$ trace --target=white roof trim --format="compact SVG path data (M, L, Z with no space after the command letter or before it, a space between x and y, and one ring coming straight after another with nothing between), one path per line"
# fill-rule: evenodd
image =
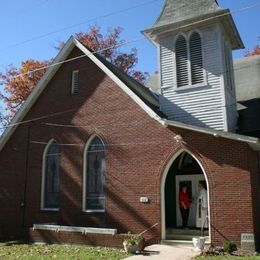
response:
M138 104L149 116L162 124L161 119L149 106L145 104L139 96L138 96L124 83L109 69L94 55L83 45L77 40L74 37L74 42L76 46L92 60L98 67L116 83L120 88Z
M87 56L103 71L129 96L144 110L149 114L152 118L161 123L161 118L148 106L131 90L113 73L100 61L85 47L78 41L74 37L70 37L66 44L56 57L53 62L53 64L58 64L53 66L49 67L47 71L37 85L33 90L24 103L11 122L2 135L0 139L0 152L4 146L11 136L19 124L24 118L33 105L36 101L49 82L61 66L63 61L65 60L75 46L76 46Z
M260 140L257 138L237 134L228 132L225 132L217 130L191 125L185 124L180 122L169 120L164 120L162 119L164 125L176 127L193 131L206 134L211 135L217 138L220 137L228 139L247 143L253 150L260 151Z
M74 46L73 41L73 37L70 37L66 44L59 53L56 57L53 62L53 64L58 64L53 66L49 67L47 71L37 85L32 91L22 106L16 114L9 125L5 130L0 139L0 152L4 146L11 136L17 127L18 125L23 119L34 103L38 98L49 82L55 74L62 64L61 61L65 60L73 48Z

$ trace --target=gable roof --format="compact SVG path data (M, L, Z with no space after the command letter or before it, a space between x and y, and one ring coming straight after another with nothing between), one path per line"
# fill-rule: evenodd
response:
M163 118L163 115L158 112L158 105L159 107L158 99L144 86L128 76L103 58L100 55L94 54L85 46L73 37L71 37L57 56L41 80L33 90L1 137L0 140L0 152L4 146L12 135L19 124L21 124L24 117L36 101L55 74L69 55L75 46L77 47L88 57L107 75L135 102L152 118L162 125L175 127L189 130L206 134L238 141L247 143L249 145L255 150L260 151L260 139L249 137L236 134L228 133L211 129L189 125L174 121L168 120Z
M154 110L158 111L159 114L159 101L158 97L154 93L139 82L125 73L110 62L97 53L94 53L95 57L99 60L108 68L123 82L137 95L149 106ZM84 45L89 51L91 51L88 47Z
M106 74L127 94L153 118L157 120L162 119L157 113L159 106L158 98L152 94L152 92L142 85L117 69L110 63L106 61L98 55L94 54L74 37L70 37L70 38L59 53L54 60L52 64L37 85L33 90L17 113L0 138L0 152L12 135L16 128L22 121L27 113L36 101L55 74L65 61L75 46L83 52L83 54L89 58Z
M234 71L236 90L236 94L237 100L238 102L251 100L256 98L260 98L260 54L255 56L244 57L234 60Z

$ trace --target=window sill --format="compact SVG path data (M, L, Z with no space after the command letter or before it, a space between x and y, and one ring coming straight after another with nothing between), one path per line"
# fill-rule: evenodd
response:
M77 233L75 232L81 233L86 235L89 234L100 234L113 235L117 234L117 229L107 228L97 228L87 227L69 226L64 226L53 224L34 224L33 226L33 230L42 230L60 232L72 232Z
M105 213L105 210L83 210L83 212L88 213Z
M206 83L202 83L194 85L190 85L182 87L176 87L174 88L176 92L181 91L190 90L200 88L209 87L209 85L205 82Z
M39 210L44 211L50 211L57 212L60 210L57 208L42 208Z

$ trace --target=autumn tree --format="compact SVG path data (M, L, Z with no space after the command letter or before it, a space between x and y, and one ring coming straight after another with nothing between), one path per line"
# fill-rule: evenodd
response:
M260 45L256 45L253 49L254 50L249 51L251 50L246 50L245 53L244 57L245 56L246 57L260 55Z
M258 44L251 50L247 49L244 53L245 58L246 57L260 55L260 45ZM258 38L258 41L260 41L260 35Z
M22 62L21 66L18 70L16 67L10 65L6 70L6 72L0 74L0 84L4 86L4 90L0 94L0 98L6 105L8 113L2 113L0 120L7 122L12 118L19 108L23 102L27 97L46 71L46 66L49 65L50 61L46 61L26 60L28 61ZM40 70L30 73L27 72L39 69ZM21 74L23 76L17 76Z
M0 84L3 88L3 90L0 94L0 98L6 105L8 112L0 114L0 119L2 123L8 123L21 106L24 101L28 96L46 71L46 66L50 64L52 61L39 61L31 59L21 63L21 67L19 68L13 66L9 66L4 73L0 73ZM126 73L142 83L145 81L148 75L147 73L143 73L135 69L135 67L138 61L137 55L137 51L135 48L131 49L129 53L121 52L119 47L124 45L125 41L120 38L122 30L120 27L109 29L106 35L102 34L100 27L96 26L93 26L86 32L75 33L75 37L94 52L98 52L102 56ZM60 49L64 46L65 42L60 42L57 49Z

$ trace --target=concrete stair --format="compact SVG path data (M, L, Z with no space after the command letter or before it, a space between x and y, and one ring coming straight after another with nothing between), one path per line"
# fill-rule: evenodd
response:
M205 232L204 230L204 235L200 229L167 229L166 234L166 239L161 241L162 244L170 245L183 244L191 245L193 244L192 239L194 237L199 237L203 236L206 238L206 244L209 244L209 234L207 230Z

